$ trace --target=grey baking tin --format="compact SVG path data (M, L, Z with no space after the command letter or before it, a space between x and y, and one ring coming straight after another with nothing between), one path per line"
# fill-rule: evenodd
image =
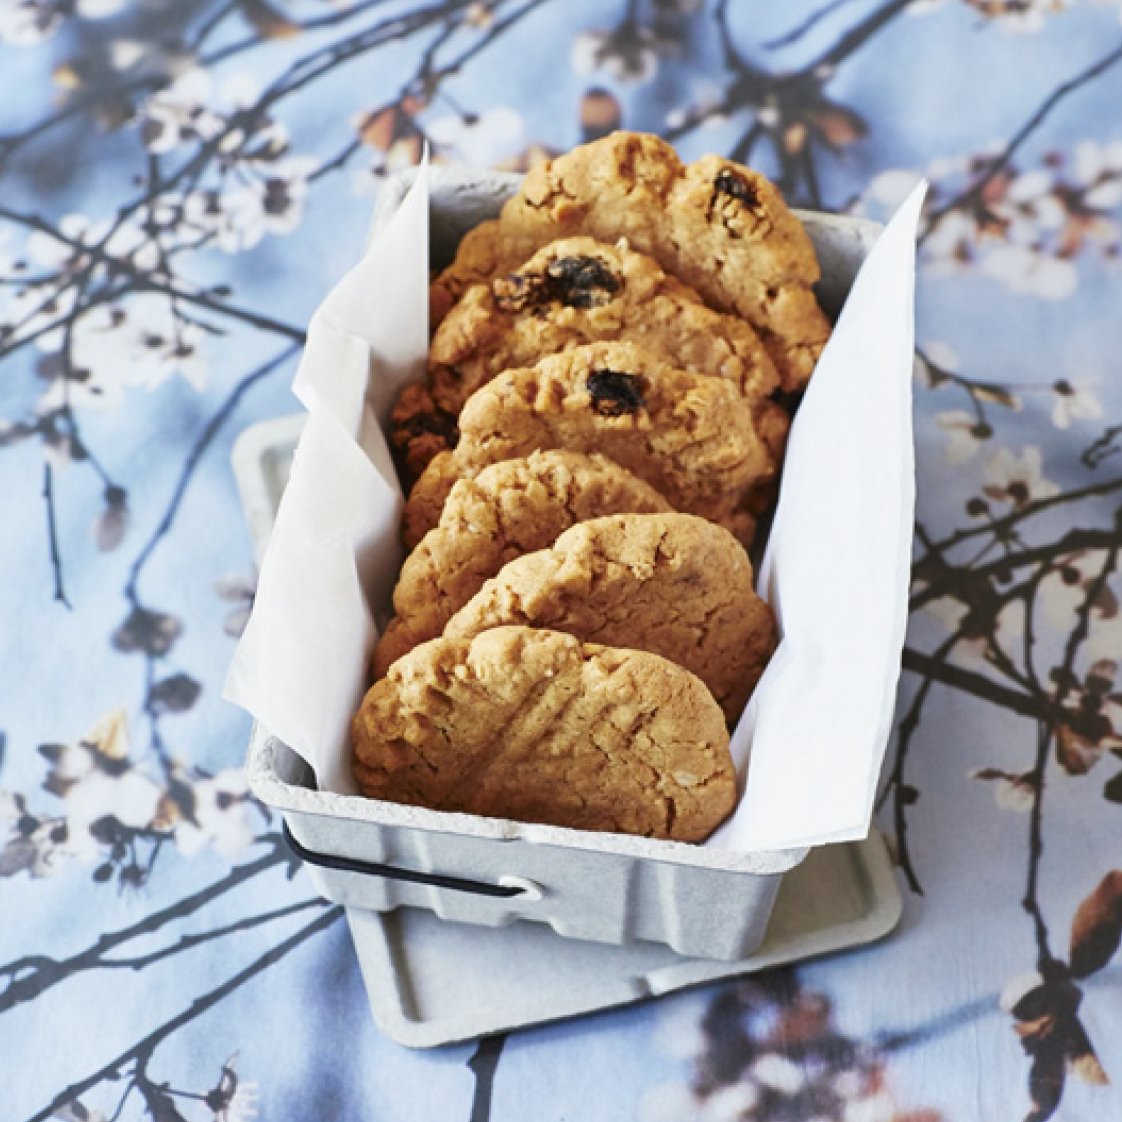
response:
M330 887L314 864L308 867L321 891L348 905L347 917L375 1020L388 1037L408 1047L432 1047L623 1005L689 987L850 948L881 938L895 927L901 914L901 899L882 839L875 833L863 842L816 847L783 877L760 944L745 956L729 961L684 957L667 946L641 939L614 946L559 937L544 924L519 921L487 931L476 924L448 923L424 907L401 907L387 913L352 903L341 886ZM243 432L234 450L235 472L259 556L263 552L304 419L301 415L258 424ZM257 728L247 764L256 794L294 819L286 807L307 784L307 768L292 752ZM368 861L385 852L377 835L360 853ZM345 810L358 801L306 791L309 801L337 799ZM351 884L362 884L361 874L349 874Z
M529 924L571 939L624 946L665 945L666 953L722 961L711 969L739 972L761 944L782 880L806 858L806 849L741 853L665 841L443 812L315 790L309 768L278 739L255 727L246 761L249 784L260 800L281 811L296 843L342 868L309 867L319 891L349 908L355 933L377 927L376 913L395 913L395 930L420 919L394 909L426 909L445 920L519 931ZM249 522L260 552L269 533L299 432L299 417L254 427L241 436L234 451L234 464ZM446 263L466 229L493 215L517 186L519 177L438 167L430 172L432 263ZM827 312L836 313L880 227L864 220L800 213L824 269L820 297ZM372 861L422 878L429 875L515 889L518 895L502 898L449 887L370 875L347 865ZM381 191L372 230L389 220L406 193L412 173L391 177ZM375 952L359 947L364 964Z
M893 930L901 915L901 899L882 839L876 834L862 842L818 847L783 880L763 941L749 957L731 962L683 958L665 946L641 941L616 947L559 938L542 925L520 922L494 931L443 922L429 912L404 908L386 915L352 909L347 914L375 1019L387 1036L408 1047L431 1047L616 1007L708 982L713 982L871 942Z

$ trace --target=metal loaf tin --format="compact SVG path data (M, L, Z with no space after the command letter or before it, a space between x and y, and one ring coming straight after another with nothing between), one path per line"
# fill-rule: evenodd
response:
M739 853L680 843L442 812L315 790L309 767L280 741L258 726L253 730L247 761L248 781L257 798L282 812L288 832L322 895L349 908L384 913L403 906L430 910L444 919L496 928L520 919L547 924L560 936L617 945L646 940L664 944L681 955L730 961L745 957L761 943L783 875L804 860L807 850ZM495 214L519 184L519 176L435 167L430 175L432 264L438 268L449 261L465 231ZM880 229L875 222L800 212L824 272L818 296L828 313L835 315ZM234 460L243 500L259 551L263 549L288 471L287 453L262 459L260 437L251 430L235 449ZM372 229L388 221L409 189L412 172L391 177L382 189Z

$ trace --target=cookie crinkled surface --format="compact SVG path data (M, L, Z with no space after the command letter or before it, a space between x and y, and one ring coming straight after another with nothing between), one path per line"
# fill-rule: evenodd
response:
M621 340L639 342L678 369L728 380L748 402L762 401L780 386L775 366L753 328L742 317L713 310L689 287L664 271L652 258L631 250L623 240L611 245L583 235L553 241L508 273L469 288L435 331L431 342L427 385L406 387L395 406L391 421L391 440L412 474L418 474L439 448L454 444L456 418L471 394L506 369L530 366L542 358L590 343Z
M696 291L714 308L738 313L755 326L779 372L784 391L795 391L806 383L831 329L812 292L820 271L810 239L773 184L759 173L720 156L707 156L686 166L669 143L648 134L617 132L541 164L526 175L520 191L505 204L499 218L480 225L465 237L453 264L436 279L429 294L434 324L440 321L467 288L513 271L544 244L579 232L610 243L621 238Z
M752 567L741 545L724 529L697 517L680 514L622 514L581 522L560 535L552 547L511 560L447 624L445 636L465 639L497 626L517 624L563 631L584 641L655 652L696 674L709 688L731 724L738 719L775 646L776 632L772 610L754 593Z
M585 644L563 632L502 626L469 639L440 638L424 643L396 662L387 677L371 686L353 722L354 775L364 795L442 810L692 842L702 841L729 815L736 801L736 784L724 716L704 684L694 675L656 654Z
M618 342L593 344L542 359L534 367L507 370L473 394L460 417L460 435L456 450L436 456L418 480L405 507L405 540L410 546L435 525L455 480L478 473L487 464L526 455L537 449L556 448L602 453L653 486L675 509L723 523L743 542L750 542L756 521L747 508L749 494L775 479L786 431L786 415L769 401L752 407L728 381L676 369L645 346Z
M561 533L580 521L619 512L668 512L672 507L651 486L602 455L551 449L487 466L476 476L455 481L439 515L439 523L421 539L403 565L393 597L395 614L383 634L374 653L374 677L383 677L391 663L419 643L440 635L449 618L510 560L551 545Z

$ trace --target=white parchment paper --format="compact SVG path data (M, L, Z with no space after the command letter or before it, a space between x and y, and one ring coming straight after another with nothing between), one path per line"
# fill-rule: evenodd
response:
M914 499L911 405L915 233L924 190L921 185L901 207L863 266L792 426L778 507L757 584L779 617L782 641L732 739L743 791L736 813L706 844L745 851L784 848L864 837L868 829L876 783L890 728L905 625ZM224 693L311 764L321 789L351 795L348 725L365 689L365 668L378 633L370 605L387 604L402 558L397 536L402 502L381 426L400 387L423 376L427 340L428 185L423 167L398 212L370 241L359 263L338 284L313 316L306 350L293 387L309 414L262 566L254 611L231 664Z

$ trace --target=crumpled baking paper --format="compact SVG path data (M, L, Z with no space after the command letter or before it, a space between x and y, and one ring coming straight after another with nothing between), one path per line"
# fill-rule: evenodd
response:
M783 638L731 740L743 791L737 810L706 844L748 852L858 839L868 832L877 778L890 731L905 627L914 506L914 469L911 412L915 236L924 189L921 184L901 207L869 255L854 285L792 425L776 513L757 584L776 612ZM366 667L377 636L375 610L386 610L402 557L398 534L402 499L382 429L399 388L423 376L427 344L428 182L424 166L398 211L371 239L359 263L341 280L314 315L293 390L309 413L261 569L254 611L232 662L224 694L309 762L323 790L353 795L348 726L366 688Z

